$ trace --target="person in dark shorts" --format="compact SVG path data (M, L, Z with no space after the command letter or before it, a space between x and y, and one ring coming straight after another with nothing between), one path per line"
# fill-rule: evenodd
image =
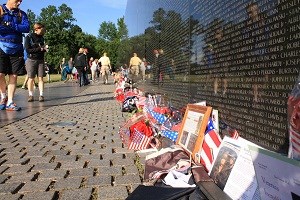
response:
M0 5L0 70L0 91L1 97L0 106L0 110L15 111L22 110L12 101L16 90L17 78L18 73L24 65L24 51L22 41L22 34L30 32L30 26L28 18L25 12L19 9L22 0L7 0L7 4ZM5 76L8 75L8 86L6 83Z
M39 101L42 102L44 101L44 82L43 77L47 74L45 73L44 60L44 56L45 52L48 52L48 45L45 44L44 39L44 35L46 30L44 25L40 23L35 23L34 26L34 33L31 33L26 36L25 41L25 48L28 55L28 57L26 61L26 69L28 77L28 91L29 93L28 102L30 102L34 101L34 94L33 96L34 89L33 87L34 83L34 79L37 75L38 77L39 93Z

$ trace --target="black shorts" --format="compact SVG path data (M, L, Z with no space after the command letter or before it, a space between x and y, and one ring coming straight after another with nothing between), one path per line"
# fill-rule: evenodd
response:
M25 61L24 63L23 51L20 52L12 55L10 55L6 54L0 47L0 73L2 73L6 75L9 74L18 74L18 72L24 67Z

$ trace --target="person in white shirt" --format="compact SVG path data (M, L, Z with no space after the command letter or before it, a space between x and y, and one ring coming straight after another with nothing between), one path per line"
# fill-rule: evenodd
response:
M109 71L111 67L110 60L108 56L107 58L107 53L105 52L101 58L100 57L99 61L101 64L101 72L103 80L103 83L106 84L107 84L108 80L108 77Z
M94 83L96 80L96 73L98 66L98 59L96 59L92 62L91 67L91 75L92 77L91 78Z

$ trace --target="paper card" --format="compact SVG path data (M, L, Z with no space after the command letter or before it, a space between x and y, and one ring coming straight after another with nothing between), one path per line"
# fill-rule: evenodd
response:
M277 153L269 151L264 149L249 145L257 179L260 193L261 199L268 200L280 199L281 200L293 200L300 199L300 162L295 160L290 159Z

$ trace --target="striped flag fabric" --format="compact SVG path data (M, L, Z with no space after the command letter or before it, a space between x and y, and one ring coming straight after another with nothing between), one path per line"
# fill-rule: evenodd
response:
M128 149L135 150L142 150L147 148L149 143L151 139L152 138L148 137L141 132L136 129L134 129L133 135L130 143L128 147Z
M289 157L296 160L300 160L300 134L297 132L291 127L290 126L289 131L290 144L289 151Z
M212 120L210 119L208 123L207 130L206 130L203 142L201 151L200 152L200 162L206 169L208 172L212 168L212 164L214 159L217 154L217 152L222 140L221 139L215 128L214 128Z
M146 103L147 97L139 96L138 97L138 101L136 102L136 106L139 108L144 107Z
M232 140L233 139L237 139L236 140L239 138L239 134L235 128L231 135Z

